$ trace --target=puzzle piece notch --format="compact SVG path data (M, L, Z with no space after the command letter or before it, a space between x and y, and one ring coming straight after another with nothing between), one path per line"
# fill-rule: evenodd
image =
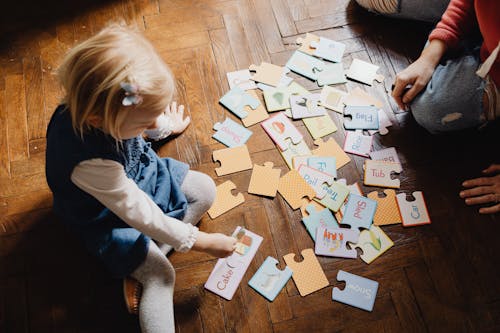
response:
M287 144L285 139L290 138L293 144L297 144L304 139L302 135L293 124L285 115L285 114L280 112L275 116L271 117L260 124L262 127L283 152L287 148Z
M422 191L416 191L411 194L415 200L413 201L406 201L406 193L400 193L396 195L397 202L402 219L403 226L415 226L427 224L431 224L431 221L423 195Z
M311 93L301 85L296 82L293 82L286 86L267 89L264 92L264 98L268 112L271 112L290 109L290 97L295 94L300 95L307 95Z
M255 99L259 100L259 106L254 110L249 106L245 106L244 110L248 113L247 117L240 119L245 127L249 127L257 123L259 123L269 118L269 115L263 103L260 102L261 101L256 91L257 90L248 90L247 93Z
M398 207L397 203L395 190L390 189L386 189L382 192L386 195L383 197L376 191L371 192L367 194L367 197L373 200L377 201L377 209L375 213L374 220L374 225L378 226L382 225L386 225L397 224L401 223L401 218Z
M391 178L391 173L401 173L402 169L400 164L382 161L365 160L364 167L364 184L370 186L376 186L392 188L400 188L400 180Z
M338 224L334 217L328 208L324 208L320 210L316 210L314 204L307 204L306 209L308 216L301 218L308 232L313 240L316 241L316 234L317 228L339 228Z
M374 106L346 106L344 109L344 116L351 116L344 118L344 126L346 129L353 130L357 129L366 130L374 130L379 128L378 111Z
M368 311L372 312L378 289L378 282L359 276L340 270L337 272L337 281L345 281L345 288L342 290L336 287L333 288L332 293L332 300L346 304Z
M349 194L349 189L345 186L338 182L334 181L331 186L325 186L324 189L327 193L319 202L323 205L327 207L332 211L337 212L346 199Z
M320 156L332 156L336 158L336 166L337 170L344 166L346 164L350 162L350 158L342 149L333 138L329 138L326 142L321 139L315 139L314 143L318 148L312 151L313 155Z
M314 55L315 49L311 47L311 42L315 42L314 41L318 42L320 41L320 37L310 33L306 33L306 35L304 38L300 37L296 39L296 44L301 45L298 50L299 51L303 52L310 55Z
M341 224L345 224L350 225L352 229L369 229L372 224L375 211L377 207L377 202L368 198L355 194L351 193L349 196L345 211L344 212Z
M327 193L324 188L324 184L332 185L334 180L333 176L325 173L313 168L306 165L301 165L297 171L304 179L315 191L317 199L322 199Z
M249 193L271 197L275 197L278 187L281 171L280 169L273 169L273 162L265 162L263 166L258 165L254 164L252 173L249 185L248 192Z
M252 132L229 118L226 118L223 123L218 122L214 124L213 129L217 131L212 137L225 145L229 147L234 147L242 145L246 143L252 134Z
M295 253L289 253L283 257L286 263L293 271L292 279L293 279L301 296L305 296L313 292L328 286L329 284L328 280L319 262L312 249L305 249L301 251L303 259L301 262L295 262Z
M358 242L359 235L359 231L355 230L347 229L336 227L337 228L323 227L319 227L316 229L315 248L315 254L320 255L344 258L357 258L357 251L354 249L350 249L346 246L348 242L354 243Z
M243 145L232 148L228 148L217 150L213 152L213 158L214 162L219 161L221 165L219 168L215 168L216 174L219 176L221 176L245 170L252 169L253 166L248 149L246 145Z
M216 197L212 205L208 211L209 216L214 219L241 204L245 201L243 194L239 193L233 196L232 191L236 189L236 185L229 180L221 184L216 187Z
M281 155L290 169L293 169L293 158L296 156L305 155L309 155L312 153L311 152L304 140L301 141L297 144L293 144L289 138L285 140L287 147L284 151L278 150Z
M279 183L278 187L278 191L283 197L291 207L294 210L300 207L302 198L307 197L312 200L316 193L314 189L301 177L297 170L290 170L288 173L281 177Z
M252 80L263 83L270 86L277 87L282 79L283 74L287 72L286 68L265 62L261 62L259 66L253 64L249 66L249 71L256 72L251 78Z
M370 135L373 135L378 132L381 135L385 135L389 133L388 127L389 127L393 126L391 121L387 115L382 109L378 109L377 112L378 112L379 128L378 130L370 130L368 131Z
M359 248L364 252L360 257L363 261L369 264L384 253L395 244L392 241L383 231L379 226L372 225L369 230L364 230L359 234L359 239L356 243L352 245L352 248Z
M272 257L268 256L248 283L253 289L272 302L277 296L292 276L292 270L287 266L282 270L278 269L277 266L279 264L278 260Z
M248 116L248 112L245 110L245 106L249 106L254 110L260 105L260 101L238 87L234 87L221 98L218 102L221 104L233 113L240 118L244 118Z
M300 207L301 215L302 217L306 217L309 216L309 215L306 209L308 207L306 206L312 205L316 211L320 211L326 207L322 205L321 204L314 200L310 200L306 198L302 198L301 203L302 201L302 203Z
M293 119L299 119L313 117L317 117L322 116L326 114L326 109L319 105L320 94L304 94L306 95L298 94L292 94L290 97L291 112Z

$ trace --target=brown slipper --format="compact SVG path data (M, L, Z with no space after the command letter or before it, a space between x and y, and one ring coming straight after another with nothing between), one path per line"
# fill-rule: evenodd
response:
M131 314L137 315L138 313L139 306L142 293L142 287L141 283L134 279L130 277L123 278L123 291L125 303L128 311Z

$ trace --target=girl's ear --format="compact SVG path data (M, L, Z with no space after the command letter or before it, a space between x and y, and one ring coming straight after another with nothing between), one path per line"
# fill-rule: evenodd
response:
M99 128L100 128L102 124L102 119L100 116L96 115L90 115L87 119L88 125L89 123L92 127Z

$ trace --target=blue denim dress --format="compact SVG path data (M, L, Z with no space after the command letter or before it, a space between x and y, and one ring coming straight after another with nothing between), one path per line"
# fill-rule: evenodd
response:
M117 144L113 138L97 129L84 134L83 138L72 129L70 113L63 105L57 108L50 121L47 133L46 166L47 182L54 195L54 210L64 222L83 242L89 252L101 259L107 269L116 277L123 277L128 275L138 267L147 254L150 238L125 223L93 197L73 184L70 178L74 167L83 161L95 158L114 160L122 164L127 176L134 181L162 210L166 215L179 219L184 217L187 207L187 200L180 188L189 168L187 164L168 158L160 158L140 136Z

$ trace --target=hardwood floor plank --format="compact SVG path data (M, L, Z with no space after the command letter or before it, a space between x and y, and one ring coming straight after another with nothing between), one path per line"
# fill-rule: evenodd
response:
M252 41L250 45L250 51L252 63L256 64L260 64L262 61L269 62L270 59L269 54L264 41L263 35L258 25L257 17L253 0L238 0L239 18L240 16L247 40Z
M9 75L5 77L5 82L6 86L5 93L6 98L4 102L6 110L9 141L9 145L8 145L10 161L18 161L26 159L29 157L28 150L28 137L27 118L26 107L25 86L25 82L22 75Z
M269 53L273 53L283 51L284 49L283 43L281 39L281 34L277 23L274 17L272 4L267 0L253 0L259 27L264 37L264 41L266 45L267 49Z
M10 178L10 167L9 144L9 138L7 122L8 117L7 113L5 97L5 90L0 90L0 178Z
M28 136L29 140L41 138L45 137L47 125L45 121L46 117L44 113L45 112L43 95L42 74L42 69L40 57L27 57L23 59L23 68L25 83L26 107L28 131Z
M353 23L357 23L356 18L352 17L351 12L336 12L338 13L331 14L303 20L297 21L295 24L297 28L297 33L303 33L316 30L327 29L335 27L339 27L345 25Z
M229 91L229 85L227 81L226 73L231 72L237 70L236 65L231 49L226 46L229 45L229 39L227 33L225 29L220 29L216 30L209 31L210 38L212 43L212 48L214 55L214 57L217 63L218 75L223 91Z
M289 36L297 34L297 29L286 0L271 0L271 2L275 18L278 24L281 35L283 37Z

